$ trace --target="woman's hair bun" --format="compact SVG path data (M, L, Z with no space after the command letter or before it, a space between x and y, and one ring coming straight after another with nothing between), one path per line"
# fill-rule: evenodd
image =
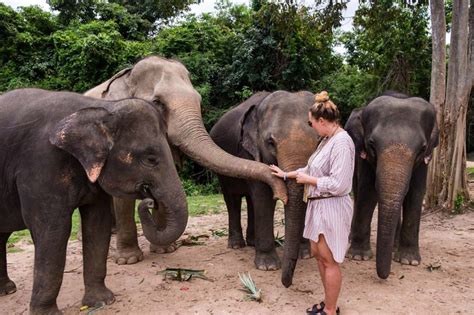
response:
M327 92L325 91L323 91L321 92L317 94L316 93L315 99L316 103L320 103L325 102L329 100L329 96Z

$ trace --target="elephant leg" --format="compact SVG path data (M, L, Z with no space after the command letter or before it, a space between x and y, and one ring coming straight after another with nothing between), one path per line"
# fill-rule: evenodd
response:
M348 257L356 260L368 260L373 257L373 253L370 247L370 241L371 225L373 214L377 201L377 195L375 187L375 172L371 166L364 160L358 158L358 169L356 174L357 178L355 197L354 214L351 229L351 245L347 254Z
M247 205L247 223L246 238L246 242L248 246L255 246L255 217L254 208L252 200L249 196L245 196Z
M243 236L241 224L241 196L236 194L232 194L224 190L223 193L224 198L228 211L229 236L228 239L228 248L236 249L245 247L245 242Z
M85 293L82 301L82 305L95 306L102 304L110 304L114 302L114 295L105 285L104 281L106 276L106 266L111 234L112 220L111 197L104 195L101 200L93 204L80 207L81 218L83 223L82 227L83 233L83 266L84 275Z
M403 203L403 216L398 245L398 250L396 251L394 259L404 264L415 265L419 265L421 260L419 249L419 236L421 213L423 200L426 188L427 168L427 164L422 164L413 171L410 187Z
M56 207L51 205L47 210L43 209L30 209L25 205L23 213L38 213L43 216L40 221L30 217L26 219L29 228L35 245L34 266L34 274L32 294L30 305L30 314L63 314L59 310L56 301L62 282L66 259L66 250L68 241L71 231L71 223L72 211L65 209L56 209ZM22 206L28 203L22 199Z
M111 205L112 223L111 232L112 234L116 234L117 232L117 228L115 215L113 203L113 200L111 200ZM79 223L79 227L76 236L77 240L82 241L82 222L80 219Z
M167 222L166 219L166 214L165 210L162 205L158 204L158 209L153 209L152 212L152 216L159 230L164 230L166 227ZM150 252L159 253L157 254L171 253L177 250L178 246L176 241L172 243L164 246L163 246L150 243Z
M115 262L120 265L127 264L133 264L143 260L143 253L138 245L137 234L137 230L134 217L135 211L135 200L113 198L113 202L117 227L116 248Z
M271 190L269 186L260 182L252 182L250 188L250 198L254 207L255 229L255 244L256 254L254 262L257 269L264 270L277 270L281 268L281 262L276 252L273 226L275 205L276 203L273 199Z
M7 271L6 245L7 241L11 234L12 233L0 233L0 296L11 294L16 292L16 286L14 282L9 279Z

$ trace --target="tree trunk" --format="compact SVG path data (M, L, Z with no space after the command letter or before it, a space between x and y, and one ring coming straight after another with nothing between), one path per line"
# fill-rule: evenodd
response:
M432 207L443 207L447 209L453 209L459 205L459 201L468 201L467 180L465 169L466 154L465 139L466 119L468 99L472 84L471 75L468 71L469 61L469 47L468 42L470 38L468 29L469 19L469 0L454 0L451 38L447 82L445 84L445 40L446 24L444 14L444 4L442 0L431 0L431 8L433 47L433 57L430 101L438 108L438 118L440 133L440 142L438 148L435 150L429 172L429 184L427 192L427 206Z
M431 75L430 98L430 102L434 105L437 110L437 116L438 128L442 128L441 122L442 116L441 108L443 110L446 91L445 85L446 83L446 25L444 4L444 0L431 0L430 4L432 28L432 68ZM435 207L437 203L437 194L442 188L442 174L437 172L439 157L439 147L433 151L432 163L429 165L428 174L428 185L426 195L426 202L429 207Z

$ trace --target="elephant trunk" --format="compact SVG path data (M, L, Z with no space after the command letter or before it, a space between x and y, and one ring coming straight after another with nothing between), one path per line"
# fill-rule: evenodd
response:
M152 194L159 206L153 200L148 198L143 200L138 207L138 211L144 235L150 243L159 246L168 245L177 240L183 233L186 227L188 219L188 213L186 197L178 178L176 174L174 181L177 185L168 185L176 188L170 191L168 186L166 194L161 191L153 191ZM152 215L149 211L149 208L159 208L163 210L166 222L166 225L159 225L153 220Z
M268 166L262 163L236 157L227 153L215 144L210 137L203 124L200 112L193 108L198 106L182 106L171 111L169 119L169 138L172 144L176 146L193 160L205 167L219 174L226 176L257 180L267 183L272 188L274 195L274 199L281 199L286 205L287 201L287 194L286 187L283 181L272 175Z
M288 184L288 203L285 207L285 241L282 265L282 276L281 281L284 286L288 288L292 283L294 272L297 262L299 256L299 252L304 226L306 203L303 202L303 186L298 184L294 181L290 181Z
M282 264L282 276L281 281L284 286L288 288L292 283L294 272L299 256L299 251L303 233L306 209L307 205L303 200L304 186L300 184L297 184L295 180L291 180L287 182L288 194L288 202L285 208L285 243ZM278 147L278 164L283 170L287 172L295 170L306 165L308 159L316 145L316 139L302 133L299 135L293 135L293 138L287 141L281 141ZM295 143L303 143L306 145L301 145L295 146Z
M391 263L396 227L400 218L403 201L408 190L414 161L414 156L413 152L403 145L391 145L384 150L379 156L377 163L376 180L376 187L379 196L378 205L378 223L376 253L376 265L377 273L380 278L385 279L389 276L391 268Z

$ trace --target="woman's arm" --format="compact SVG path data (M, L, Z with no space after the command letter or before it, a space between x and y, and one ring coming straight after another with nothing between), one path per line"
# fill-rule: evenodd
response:
M296 182L302 184L308 184L316 186L317 182L317 178L309 175L299 170L302 170L300 169L294 171L286 172L285 172L275 165L269 165L270 169L272 170L272 174L285 180L288 179L296 179Z

